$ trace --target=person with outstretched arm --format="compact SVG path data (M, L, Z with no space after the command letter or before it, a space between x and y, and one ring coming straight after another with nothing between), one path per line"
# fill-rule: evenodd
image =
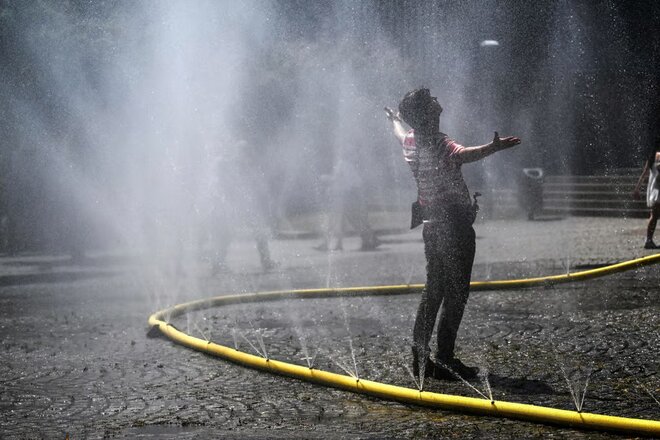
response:
M467 366L454 355L455 341L469 293L469 287L475 251L475 233L472 225L477 215L461 171L461 164L477 161L499 151L518 145L521 141L516 137L500 137L496 131L492 142L479 146L466 147L457 143L439 130L439 118L443 110L437 99L431 95L429 89L421 88L407 93L400 103L398 115L386 107L386 112L394 127L395 135L403 145L404 157L410 166L417 185L418 195L417 204L423 219L423 235L427 268L427 277L413 328L413 372L416 377L427 376L441 379L456 380L458 375L465 379L474 378L478 372L477 368ZM434 362L430 357L431 351L429 345L436 319L442 304L437 335L437 350ZM403 128L402 121L413 129L408 132Z

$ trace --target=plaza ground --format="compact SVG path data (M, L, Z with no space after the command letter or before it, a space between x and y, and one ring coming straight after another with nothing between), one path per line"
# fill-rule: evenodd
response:
M271 242L272 256L281 264L276 270L262 274L254 242L244 238L231 244L228 272L213 276L203 262L188 261L181 274L151 263L148 255L123 252L90 253L86 262L73 264L65 256L27 255L0 258L0 424L3 438L98 438L548 438L617 438L614 434L585 431L415 407L344 392L252 370L178 346L165 339L148 337L147 317L155 311L184 301L230 293L322 287L423 283L425 274L421 230L394 229L401 215L378 221L376 226L388 232L378 250L360 253L358 237L347 237L343 252L322 253L313 249L320 239L303 234L284 234ZM471 295L458 339L460 357L489 371L489 382L497 399L574 409L565 375L580 385L590 376L583 411L660 420L658 360L660 349L660 267L648 267L583 283L513 291L475 292ZM352 338L358 371L363 377L415 388L407 370L410 332L419 295L393 297L254 304L205 311L181 318L177 324L194 334L211 333L211 339L232 345L232 328L241 332L240 348L249 352L258 329L271 356L302 364L300 335L321 348L318 365L341 373L338 363L348 363L347 337ZM547 218L539 221L503 220L476 223L477 249L473 280L527 277L577 270L652 254L642 249L645 230L644 219L575 218ZM426 390L477 397L476 393L462 383L427 380Z

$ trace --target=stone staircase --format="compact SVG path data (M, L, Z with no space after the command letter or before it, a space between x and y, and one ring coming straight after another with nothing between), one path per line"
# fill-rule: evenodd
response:
M546 176L543 185L543 215L607 216L628 217L644 217L648 216L645 198L645 184L642 190L642 200L633 200L632 194L641 170L636 168L625 168L616 170L608 175L592 176L578 176L564 175Z
M641 187L642 200L633 200L632 194L641 170L637 168L623 168L614 170L607 175L580 176L570 175L545 175L542 187L542 210L536 215L551 217L572 215L577 216L633 217L639 218L648 216L649 212L646 206L646 184ZM484 215L489 218L518 218L528 215L520 206L518 189L510 188L494 188L489 190L482 191L484 195L483 203Z

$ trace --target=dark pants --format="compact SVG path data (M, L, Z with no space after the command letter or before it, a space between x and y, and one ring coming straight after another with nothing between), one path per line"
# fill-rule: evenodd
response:
M469 286L475 251L475 233L467 216L456 210L443 215L439 215L424 224L423 235L427 265L427 280L418 309L413 332L413 349L420 360L427 357L430 351L429 344L438 312L442 303L442 309L438 326L437 339L438 346L437 358L440 362L454 357L455 341L469 293Z

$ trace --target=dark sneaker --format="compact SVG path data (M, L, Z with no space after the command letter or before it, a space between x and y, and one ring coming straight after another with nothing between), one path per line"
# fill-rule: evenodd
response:
M434 364L434 368L428 373L424 375L427 377L430 377L439 380L456 381L460 380L458 376L448 369L444 367L440 364Z
M427 356L426 363L424 369L424 377L433 377L436 366ZM420 378L420 368L419 361L417 356L413 356L413 374L416 378Z
M478 375L479 369L475 367L469 367L457 358L452 358L444 361L436 361L433 377L442 380L460 380L460 378L466 380L475 379Z
M656 249L660 248L659 246L655 244L652 240L647 240L644 246L644 249Z

